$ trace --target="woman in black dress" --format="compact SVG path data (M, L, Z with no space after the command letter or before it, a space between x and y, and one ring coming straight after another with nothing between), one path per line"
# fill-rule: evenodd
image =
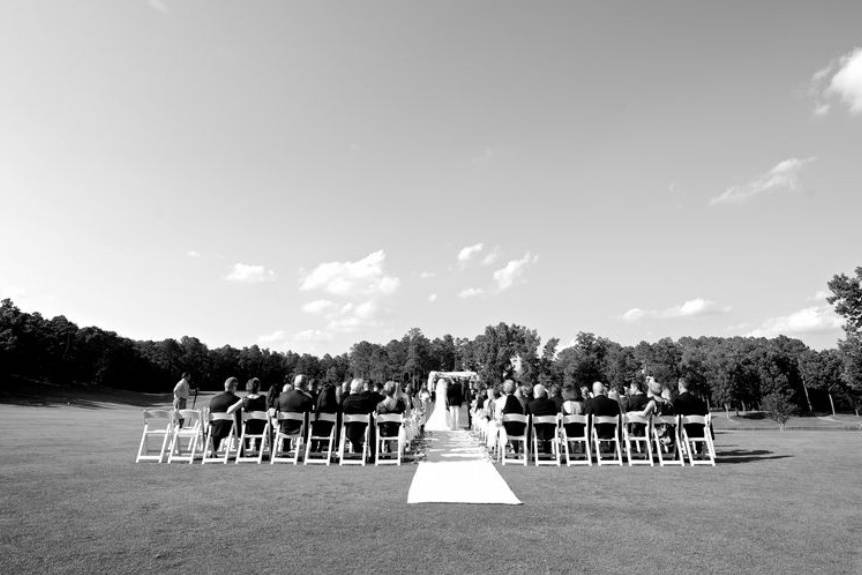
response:
M246 386L247 393L242 402L242 410L245 413L258 412L266 412L268 407L268 397L260 393L260 380L256 377L247 381ZM248 420L245 425L246 433L250 435L258 435L263 432L266 422L259 420ZM260 440L255 440L255 449L258 449L260 445Z

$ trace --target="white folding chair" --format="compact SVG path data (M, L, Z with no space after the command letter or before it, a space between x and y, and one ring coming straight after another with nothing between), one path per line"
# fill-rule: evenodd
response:
M307 414L296 412L278 412L277 419L270 459L271 464L283 462L290 462L297 466L302 451L304 438L306 433L306 428ZM281 424L287 421L292 421L301 423L298 430L288 433L283 432ZM284 442L288 441L288 448L284 451ZM292 449L293 451L293 456L289 456Z
M183 421L181 426L178 421L173 430L169 451L168 463L181 462L193 463L197 454L197 450L203 444L203 421L201 411L186 409L178 411L178 418ZM182 445L185 440L186 446Z
M653 416L651 424L653 440L655 445L655 451L660 466L685 465L680 432L679 427L679 416L664 415Z
M559 418L557 415L535 416L530 415L530 420L532 443L532 448L535 466L548 465L557 466L561 465L559 430ZM542 458L540 452L536 430L536 426L553 426L553 436L551 440L552 458Z
M370 436L370 414L342 414L342 422L338 457L339 459L339 465L360 465L365 466L368 455ZM346 433L347 424L364 424L365 426L361 451L361 458L348 458L345 452L348 440Z
M526 465L527 467L529 461L527 431L528 433L528 416L519 414L502 414L502 421L503 424L500 429L500 441L498 446L501 454L501 462L504 467L507 462ZM524 427L521 435L514 436L509 434L505 429L505 423L522 423ZM516 444L520 443L523 448L521 458L516 455L509 457L508 452L508 443Z
M328 467L331 462L332 454L335 444L337 415L333 413L318 413L315 421L310 423L310 427L304 460L304 465L319 463L325 463ZM316 424L320 422L328 422L331 424L329 434L325 435L318 435L315 430ZM326 442L325 457L315 457L315 455L323 454L324 450L316 451L312 450L313 442Z
M235 461L236 464L245 463L253 463L262 464L264 453L269 452L271 458L272 452L269 445L272 436L269 417L267 411L253 411L251 412L243 412L239 448ZM261 432L256 434L249 433L247 428L250 421L263 423L263 428Z
M174 427L173 412L169 410L143 410L144 425L138 452L136 458L136 463L143 461L155 461L160 463L163 461L169 440L173 432ZM157 455L152 453L147 442L151 437L162 441Z
M591 424L593 444L598 466L607 465L623 465L622 453L619 438L619 434L620 416L600 416L594 415L591 419ZM600 437L598 433L598 425L613 426L613 432L611 437ZM611 443L613 447L613 457L609 458L603 458L601 447L605 443Z
M693 415L681 416L680 424L682 436L682 441L689 458L689 462L691 466L700 465L706 465L715 466L715 460L716 456L714 444L712 438L710 424L710 415L703 416ZM693 435L689 433L689 428L696 427L702 435ZM699 457L697 448L698 443L703 447Z
M227 464L231 455L233 443L235 442L237 436L235 416L224 412L210 412L208 416L208 422L207 431L204 443L204 448L202 460L202 464L211 463L222 463ZM220 441L220 445L214 445L212 435L212 423L217 421L231 421L231 426L228 436L224 438ZM223 455L219 455L219 450L223 448Z
M380 414L374 416L375 434L375 466L387 464L394 464L400 466L402 460L403 442L403 416L400 414ZM381 430L381 424L390 424L395 423L399 425L395 435L382 435ZM381 457L384 447L395 442L396 452L396 458L391 458Z
M589 415L564 415L561 422L561 433L567 464L567 466L580 465L592 466L591 441L589 427ZM572 451L569 444L577 445L582 443L584 451L584 458L572 457ZM568 430L574 425L580 426L582 430L582 434L577 434L569 435Z
M622 425L623 437L629 466L638 465L647 465L654 466L652 446L650 418L634 413L625 413L622 415L623 421ZM634 450L640 457L633 455L632 443L634 446ZM644 449L642 452L642 445Z

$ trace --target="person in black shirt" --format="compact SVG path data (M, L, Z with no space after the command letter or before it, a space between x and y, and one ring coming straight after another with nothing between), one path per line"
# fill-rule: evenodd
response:
M347 414L354 415L359 414L366 415L371 413L374 409L376 405L371 404L372 398L369 393L362 391L364 383L362 379L357 378L351 381L350 388L350 394L343 400L342 407L342 411L346 416ZM353 448L354 452L359 451L364 438L365 429L367 424L363 423L348 423L346 426L346 433L347 439Z
M593 397L586 402L585 413L596 416L618 416L620 413L620 407L618 402L607 397L605 386L599 381L593 383L592 390ZM613 437L613 428L610 424L595 425L595 427L598 437L604 439L609 439Z
M642 412L646 407L648 402L648 398L643 392L639 383L635 379L630 383L629 390L624 408L626 412Z
M260 380L257 378L253 378L247 381L246 386L247 395L242 400L242 413L261 412L266 412L268 406L267 401L267 397L259 393L260 389ZM245 425L246 432L251 435L257 435L262 433L267 422L259 420L248 420ZM261 440L255 440L255 449L259 448Z
M224 386L225 392L217 395L212 398L209 405L209 411L213 413L237 414L236 423L239 428L239 411L242 405L242 399L235 394L239 382L236 377L229 377L225 382ZM210 429L213 446L213 449L217 450L221 442L230 434L230 430L234 422L227 420L219 420L210 422Z
M688 382L683 378L679 378L678 383L678 388L679 394L672 402L674 413L681 416L692 415L707 416L708 410L706 403L696 396L690 393L688 389ZM700 437L704 432L703 428L698 425L689 424L684 426L687 434L692 437ZM707 432L711 433L711 429Z
M503 384L504 404L501 412L503 415L510 414L514 414L525 415L525 410L521 401L514 395L516 388L514 381L510 380L506 380ZM523 435L525 424L517 422L503 422L503 428L507 435L518 436ZM516 442L511 445L515 453L519 453L520 449L520 444Z
M286 413L290 412L307 414L313 410L314 406L313 400L306 390L307 380L302 376L297 376L294 381L294 389L288 391L284 391L279 397L277 403L277 411L281 413ZM281 422L281 433L293 434L297 432L302 424L297 421L285 421Z
M534 399L528 405L528 412L533 416L552 416L559 413L556 402L549 398L546 390L543 385L539 384L533 387L533 393ZM553 440L556 434L556 424L541 424L539 425L533 424L533 431L536 435L536 439L541 445L544 453L551 453L551 440Z
M323 413L328 414L336 414L339 410L339 406L336 400L336 391L334 386L329 383L325 383L318 396L315 408L315 413L314 422L311 424L313 428L313 435L318 436L324 436L329 434L333 424L327 421L318 421L318 416ZM313 446L314 450L317 447Z

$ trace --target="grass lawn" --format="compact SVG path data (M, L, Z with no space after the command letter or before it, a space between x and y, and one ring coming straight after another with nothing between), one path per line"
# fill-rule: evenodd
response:
M524 506L430 505L407 506L405 497L416 466L369 468L133 464L141 426L140 405L159 402L164 397L95 397L43 405L0 404L0 573L42 572L71 573L166 571L228 572L537 573L694 573L862 572L862 432L742 431L717 434L720 464L715 468L498 468Z

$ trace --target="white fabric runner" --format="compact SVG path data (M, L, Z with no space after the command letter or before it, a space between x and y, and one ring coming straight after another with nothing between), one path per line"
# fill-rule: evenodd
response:
M427 459L419 464L408 492L408 504L421 503L477 503L522 504L488 459L485 451L465 430L457 431L441 431L429 433L427 440L429 444Z

